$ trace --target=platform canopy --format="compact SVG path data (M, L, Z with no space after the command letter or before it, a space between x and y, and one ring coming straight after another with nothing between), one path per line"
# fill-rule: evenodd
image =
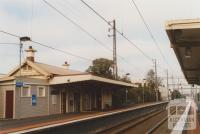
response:
M166 24L166 31L170 41L172 47L180 64L182 70L185 76L185 77L189 84L200 84L200 19L190 19L186 20L178 20L168 21Z
M83 74L81 75L76 75L60 76L55 77L49 82L51 86L52 85L67 84L74 83L78 83L95 84L99 83L112 85L120 87L135 87L134 84L130 83L123 82L121 81L113 80L97 76L96 76L89 74Z

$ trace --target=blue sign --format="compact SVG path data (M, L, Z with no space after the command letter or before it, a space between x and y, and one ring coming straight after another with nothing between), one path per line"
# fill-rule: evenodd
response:
M23 82L16 82L16 87L22 87L23 86Z
M32 95L32 106L36 106L37 100L37 99L36 95Z

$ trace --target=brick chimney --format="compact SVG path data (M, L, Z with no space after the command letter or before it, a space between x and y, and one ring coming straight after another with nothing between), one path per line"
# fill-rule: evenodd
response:
M27 61L31 61L34 62L35 61L34 57L36 50L33 49L32 46L28 46L30 47L26 50L25 49L26 53L26 59Z
M70 66L66 60L65 62L62 66L67 69L69 69L69 65Z

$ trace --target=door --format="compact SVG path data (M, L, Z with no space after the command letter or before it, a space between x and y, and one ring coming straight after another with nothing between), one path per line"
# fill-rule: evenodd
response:
M102 108L102 93L100 89L98 90L97 91L96 98L97 100L96 99L97 110L101 110Z
M75 93L74 96L74 105L75 103L74 107L75 105L74 112L80 112L80 93Z
M96 100L95 97L95 94L96 96L95 92L92 92L91 97L91 110L95 110L96 105L95 107Z
M87 92L83 94L83 102L82 100L83 104L83 111L89 111L90 109L90 96L88 92Z
M5 116L7 118L13 118L13 91L6 91L6 103Z
M66 113L66 92L61 92L61 112L62 114Z

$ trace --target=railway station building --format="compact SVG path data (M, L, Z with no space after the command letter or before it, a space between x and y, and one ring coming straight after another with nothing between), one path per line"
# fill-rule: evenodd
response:
M0 118L9 118L18 119L23 118L43 116L57 114L63 114L72 112L95 111L109 109L112 107L112 93L116 90L123 88L124 89L128 88L133 87L133 84L123 82L95 76L89 73L76 71L69 69L69 66L66 62L63 67L54 66L41 63L35 61L34 54L36 51L30 46L28 50L26 50L27 54L26 60L19 66L18 66L5 76L0 79Z

